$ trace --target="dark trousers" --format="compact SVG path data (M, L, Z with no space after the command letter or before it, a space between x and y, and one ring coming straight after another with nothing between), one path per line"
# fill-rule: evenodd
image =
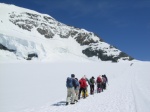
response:
M90 85L90 94L93 94L94 92L94 85Z
M102 91L103 93L103 90L102 83L97 83L97 93L101 92ZM99 91L99 90L100 90L101 91Z
M106 83L101 84L103 85L103 89L106 89Z
M80 88L79 90L79 94L78 99L80 99L80 95L83 90L84 96L85 99L86 95L86 88Z

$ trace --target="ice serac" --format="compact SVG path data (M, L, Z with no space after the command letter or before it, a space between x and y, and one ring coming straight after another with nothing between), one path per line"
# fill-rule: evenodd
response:
M100 37L96 35L92 32L86 31L88 30L78 28L71 26L66 25L60 22L59 22L52 17L46 14L42 14L31 10L19 7L12 5L4 4L0 3L0 26L1 24L0 33L0 39L1 37L0 44L0 49L12 52L18 57L18 56L24 59L31 60L32 60L32 57L39 59L40 56L41 58L40 59L49 58L50 60L52 54L56 53L56 52L52 52L57 49L57 54L58 52L59 54L61 50L61 54L60 58L65 55L70 53L76 56L88 59L100 60L105 61L109 61L116 62L120 60L132 60L134 59L130 56L111 45L103 41ZM10 46L4 42L4 38L9 44L11 42L8 42L14 40L17 45L15 47L11 47L11 44ZM33 47L32 45L37 46L41 45L40 49L44 49L42 50L36 49L35 46L31 51L31 46ZM52 42L55 43L59 42L60 41L61 41L61 45L57 46L58 44L53 45ZM19 46L21 46L23 50L19 50ZM62 54L62 50L59 49L63 49L63 51L67 51ZM23 54L25 55L18 55L18 53ZM23 43L25 42L29 43L27 44ZM68 44L71 42L71 45ZM16 38L18 39L13 39Z

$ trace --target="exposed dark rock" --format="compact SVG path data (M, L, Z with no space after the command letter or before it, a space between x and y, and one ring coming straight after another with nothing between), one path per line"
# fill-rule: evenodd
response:
M131 60L135 59L122 52L118 55L120 56L114 56L112 55L108 56L105 54L104 53L106 52L100 49L93 50L90 46L89 48L86 48L86 49L82 51L82 53L89 57L97 56L99 60L100 59L103 61L108 61L117 62L118 60L119 59L123 57L128 57L130 61Z
M47 21L49 22L49 20L55 20L53 18L46 16L42 17Z
M47 38L53 38L54 34L51 32L49 31L51 30L45 29L37 28L37 30L40 34L45 36Z
M33 54L28 54L28 56L27 60L32 60L32 58L38 58L38 55L35 53L31 53Z
M28 18L35 20L38 20L38 17L41 17L41 15L30 13L26 12L21 14L26 15L28 15Z
M33 27L27 24L21 24L23 25L19 24L18 26L23 29L26 30L31 31L31 30Z
M88 38L91 36L89 34L85 33L78 33L78 34L75 38L77 42L81 45L89 45L91 43L98 43L98 41L94 41L92 38Z
M15 50L9 49L1 44L0 45L0 49L2 50L6 50L11 52L15 52Z
M72 37L73 37L77 34L79 33L76 31L70 31L71 38Z
M30 30L34 27L37 27L38 25L36 22L28 20L29 19L24 20L20 19L15 19L17 20L10 20L10 21L21 28L25 30L32 31Z
M63 38L67 38L71 35L69 33L66 35L59 34L60 37Z
M130 56L123 52L120 52L119 57L118 55L119 58L124 57L129 57L129 60L133 60L134 58Z

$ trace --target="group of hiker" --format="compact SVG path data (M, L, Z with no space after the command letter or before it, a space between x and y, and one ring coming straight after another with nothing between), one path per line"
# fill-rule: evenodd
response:
M77 79L74 74L71 74L71 77L68 77L66 81L67 93L67 97L66 104L67 106L70 102L70 104L74 104L80 100L81 93L82 93L82 97L85 98L89 95L88 94L87 88L89 84L90 86L90 92L91 96L93 93L94 95L95 85L97 85L97 90L96 88L97 93L103 92L104 89L106 89L106 83L108 83L108 80L105 74L103 75L99 75L95 81L95 79L93 75L89 80L85 75L79 80L78 81L78 77Z

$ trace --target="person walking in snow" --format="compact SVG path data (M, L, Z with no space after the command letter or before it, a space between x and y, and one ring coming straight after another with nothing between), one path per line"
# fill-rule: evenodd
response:
M102 81L103 79L102 86L102 91L105 89L106 85L106 77L105 79L104 75L102 75Z
M75 75L73 74L71 74L71 77L68 77L66 83L67 90L67 94L66 105L70 104L69 103L71 104L75 104L75 100L74 102L76 94L75 93L75 85L76 87L75 82ZM71 103L70 103L70 99L71 99Z
M91 95L94 94L94 85L96 84L95 79L93 76L90 78L90 93Z
M86 81L86 77L83 77L79 80L80 86L78 99L80 99L80 95L82 91L84 94L84 98L86 98L86 89L88 85L87 85Z
M97 84L97 93L100 93L102 90L102 78L100 74L97 78L96 82Z
M106 89L106 78L103 74L102 77L102 81L103 79L102 86L102 90L105 89Z

